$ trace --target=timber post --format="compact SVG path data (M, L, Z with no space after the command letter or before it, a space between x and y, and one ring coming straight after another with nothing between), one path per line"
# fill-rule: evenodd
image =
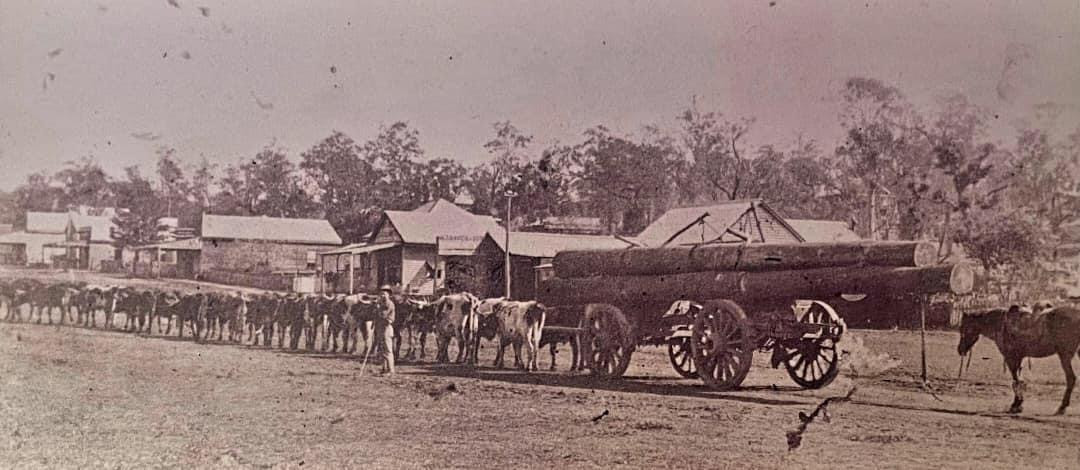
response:
M920 313L920 331L921 353L921 376L923 384L926 384L928 379L927 372L926 338L926 314L928 301L928 297L924 295L919 295L918 302Z

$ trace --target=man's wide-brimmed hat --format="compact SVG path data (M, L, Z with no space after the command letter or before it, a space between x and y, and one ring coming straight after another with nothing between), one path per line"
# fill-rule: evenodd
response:
M381 291L388 292L392 293L393 291L392 287L388 285L382 285L379 290Z

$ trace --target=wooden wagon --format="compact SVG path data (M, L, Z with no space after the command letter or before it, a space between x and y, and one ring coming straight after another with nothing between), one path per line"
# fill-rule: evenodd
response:
M552 327L578 329L586 369L599 376L618 377L625 373L635 348L646 345L666 346L673 369L684 377L700 377L710 388L725 390L738 387L748 374L754 351L770 352L772 367L784 367L794 382L807 389L826 386L839 374L840 352L837 345L847 329L842 318L826 300L845 294L887 295L919 295L938 292L968 293L975 277L966 265L934 265L934 247L914 242L862 242L858 243L721 245L674 248L563 252L553 260L556 277L539 284L538 299L547 306L577 314L557 315Z

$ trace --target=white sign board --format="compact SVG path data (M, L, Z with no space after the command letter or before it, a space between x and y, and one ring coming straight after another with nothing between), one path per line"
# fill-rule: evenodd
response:
M484 235L445 235L436 237L436 243L439 256L470 256L474 254L476 249L484 238Z

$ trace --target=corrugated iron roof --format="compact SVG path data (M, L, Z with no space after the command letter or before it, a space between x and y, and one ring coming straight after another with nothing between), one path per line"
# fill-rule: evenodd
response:
M203 214L201 237L213 239L231 239L254 240L335 245L341 245L341 238L326 219L300 219L288 218L231 216Z
M806 242L834 242L855 241L862 240L857 234L848 228L848 224L842 221L801 219L787 219L787 222L804 238Z
M576 250L615 250L629 248L630 244L611 236L560 234L528 232L510 232L510 254L538 258L553 258L558 252ZM501 231L489 234L501 250L505 250L505 232Z
M64 233L71 215L66 212L27 212L26 229L29 232L44 233Z
M26 231L37 233L64 233L70 220L76 228L90 227L91 231L91 241L98 242L112 242L112 229L115 225L112 216L92 216L71 212L27 212Z
M727 228L731 226L751 207L752 200L739 200L705 206L669 209L632 240L649 247L658 247L666 245L679 245L689 243L701 243L713 241L723 236ZM694 224L700 224L701 229L684 230Z
M499 228L497 223L493 217L473 214L447 201L440 199L431 204L426 204L413 211L384 211L384 223L390 222L404 243L434 245L438 236L483 235L488 232Z
M426 202L409 212L431 212L444 210L454 208L463 211L465 210L455 204L441 198Z

